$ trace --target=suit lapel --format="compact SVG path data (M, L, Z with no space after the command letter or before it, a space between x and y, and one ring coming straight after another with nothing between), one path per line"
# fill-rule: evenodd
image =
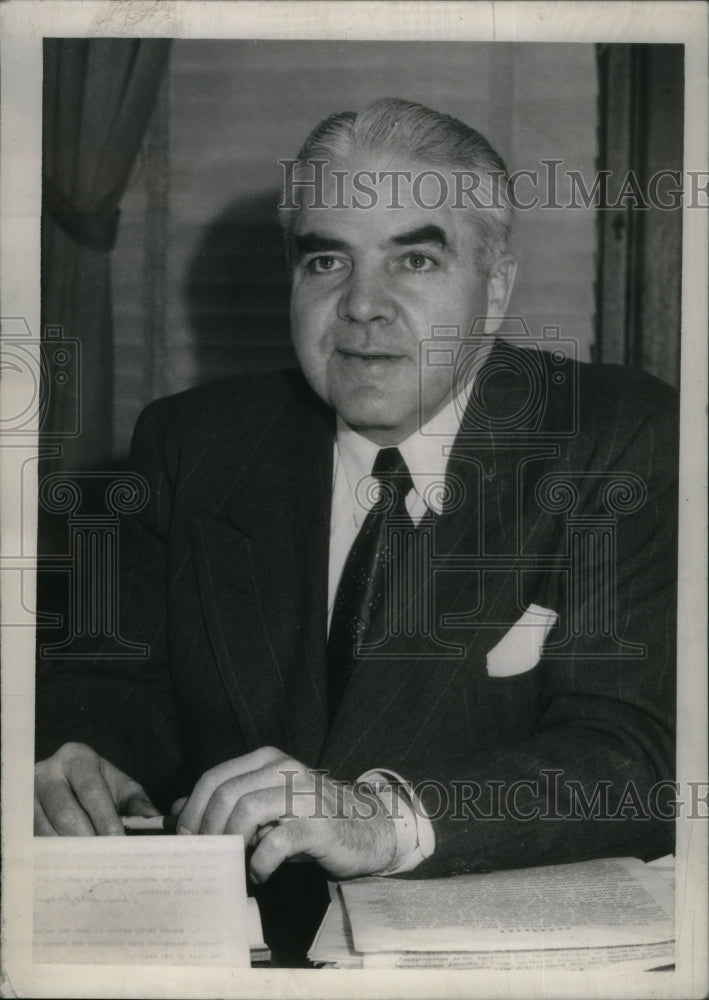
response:
M300 407L270 420L257 448L252 449L234 474L241 485L233 498L214 515L194 515L191 526L202 607L214 656L225 688L249 748L271 744L306 760L316 759L326 731L325 644L330 500L332 468L332 426L319 412Z

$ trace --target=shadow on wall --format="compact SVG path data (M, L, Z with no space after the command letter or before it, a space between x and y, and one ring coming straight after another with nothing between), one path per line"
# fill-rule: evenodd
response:
M286 266L283 239L277 216L278 191L274 189L254 198L234 200L209 224L188 268L185 292L193 341L192 346L196 384L234 373L263 371L293 366L296 362L289 335L289 280Z

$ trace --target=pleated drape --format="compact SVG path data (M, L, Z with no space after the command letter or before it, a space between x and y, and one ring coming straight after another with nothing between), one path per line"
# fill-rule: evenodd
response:
M166 40L115 39L46 39L44 51L44 103L42 239L42 324L45 343L47 412L42 429L62 444L62 455L50 464L65 470L87 469L105 464L110 454L112 429L113 340L111 306L111 252L118 228L121 198L137 156L167 64L170 42ZM58 331L63 339L78 342L79 372L74 348L65 371L58 373L55 361Z

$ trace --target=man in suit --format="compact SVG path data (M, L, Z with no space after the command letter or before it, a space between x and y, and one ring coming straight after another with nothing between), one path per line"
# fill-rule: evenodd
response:
M332 877L413 872L418 877L631 853L645 858L672 848L659 785L673 777L676 419L673 392L644 374L577 364L560 349L545 352L495 339L515 278L503 163L480 134L455 120L408 102L381 99L359 112L332 116L316 128L288 170L281 209L292 276L291 329L301 371L234 378L152 404L141 417L134 439L134 466L150 485L147 507L124 528L120 620L124 635L150 649L146 661L100 660L39 666L36 831L43 834L121 834L120 814L150 814L173 804L183 833L242 833L250 847L249 872L265 893L311 876L313 865L282 864L307 858Z

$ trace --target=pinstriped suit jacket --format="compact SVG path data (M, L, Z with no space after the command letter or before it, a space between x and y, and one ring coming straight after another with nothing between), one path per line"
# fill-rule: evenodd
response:
M150 645L149 660L39 665L38 754L44 756L66 739L82 739L146 785L158 799L186 792L205 768L268 743L340 778L354 778L372 765L393 768L414 782L433 817L437 847L415 876L574 860L604 854L650 855L671 849L671 825L618 807L673 775L676 488L676 420L674 392L650 376L618 368L580 365L497 344L479 379L448 466L461 498L431 520L434 635L396 638L393 659L369 658L354 674L334 724L328 728L326 709L326 602L334 421L297 372L233 378L154 403L141 416L134 440L134 466L152 486L148 507L123 527L120 623L124 637ZM486 656L532 603L559 614L543 658L510 676L490 676ZM616 819L584 818L578 795L591 803L600 786Z

